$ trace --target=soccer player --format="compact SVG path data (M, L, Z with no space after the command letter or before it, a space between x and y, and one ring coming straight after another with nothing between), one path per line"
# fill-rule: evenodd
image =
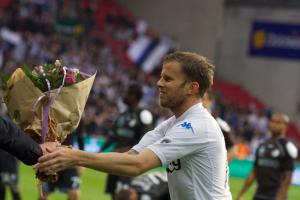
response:
M272 136L259 146L256 151L256 155L254 164L254 168L249 175L245 181L243 186L237 197L237 200L241 200L244 193L245 193L255 180L257 181L257 188L253 200L285 200L287 197L288 188L291 182L292 172L294 168L294 162L298 155L297 147L290 141L284 138L288 125L289 119L287 115L281 113L277 113L272 115L271 121L269 123L269 129Z
M139 103L143 96L143 91L141 86L142 85L132 80L126 87L124 94L122 98L127 107L125 111L120 114L115 121L113 131L112 129L112 134L102 148L103 151L112 144L114 143L115 147L114 151L123 153L129 150L132 146L138 142L145 133L153 128L153 117L152 113L148 110L140 108ZM107 179L106 188L106 192L113 196L117 187L117 182L127 183L131 180L127 177L118 176L110 174Z
M211 85L213 81L214 67L206 58L194 53L186 52L176 52L167 56L164 60L160 78L157 84L159 91L159 101L161 106L168 108L173 112L173 116L160 124L154 130L147 132L137 145L132 148L128 153L118 153L114 152L110 153L95 154L67 148L58 148L51 153L46 155L39 159L38 169L49 174L63 169L71 165L78 165L102 171L113 174L125 176L137 176L149 170L159 166L167 166L169 192L172 200L202 199L209 200L229 200L232 198L228 185L228 171L227 158L224 137L218 124L208 111L202 106L201 99L206 91Z

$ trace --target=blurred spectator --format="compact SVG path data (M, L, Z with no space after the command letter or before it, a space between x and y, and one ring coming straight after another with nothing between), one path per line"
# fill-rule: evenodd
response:
M255 156L255 152L256 150L262 142L266 140L266 135L258 131L254 131L252 138L249 145L250 145L250 152L251 150L250 154L253 159Z
M236 139L236 153L237 151L236 155L237 159L242 160L246 159L249 155L250 153L250 149L248 144L242 136L237 136Z

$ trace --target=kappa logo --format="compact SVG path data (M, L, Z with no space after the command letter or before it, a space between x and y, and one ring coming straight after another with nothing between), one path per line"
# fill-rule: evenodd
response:
M194 132L193 128L190 122L182 122L184 123L177 125L188 130L190 129L194 134Z

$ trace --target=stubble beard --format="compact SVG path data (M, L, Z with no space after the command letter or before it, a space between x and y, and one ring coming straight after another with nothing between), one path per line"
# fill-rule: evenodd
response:
M159 97L159 103L162 107L170 109L172 111L181 106L185 100L185 96L182 90L186 82L182 82L184 83L181 83L177 90L177 91L178 92L171 96L167 96L167 94L163 94L165 95L165 101L162 101L163 98ZM171 93L172 95L172 92Z
M169 108L167 109L173 110L179 107L180 107L181 103L182 105L185 99L182 94L178 96L181 96L176 98L177 95L173 97L171 97L164 101L163 102L161 98L160 97L159 102L160 106L164 108Z

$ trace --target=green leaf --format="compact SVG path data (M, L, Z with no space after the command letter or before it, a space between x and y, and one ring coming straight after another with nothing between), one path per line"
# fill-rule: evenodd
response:
M7 81L9 80L10 76L6 74L2 73L4 74L0 74L0 79L1 89L4 90L2 91L7 90Z
M82 82L82 78L80 74L77 74L76 79L76 83L80 82L81 80Z
M58 68L53 64L44 64L43 67L45 74L46 74L45 77L41 74L40 74L38 68L35 74L28 67L24 65L22 68L26 76L31 80L33 84L43 92L47 91L48 89L47 83L45 79L46 79L50 82L51 90L59 88L61 86L63 78L63 76L62 74L58 74L60 73L60 69ZM79 74L77 74L76 77L76 83L80 82L81 81L85 79ZM65 82L64 85L64 86L68 86L71 85ZM55 73L54 71L53 73L53 69L56 69ZM59 61L62 63L63 63L63 61Z

